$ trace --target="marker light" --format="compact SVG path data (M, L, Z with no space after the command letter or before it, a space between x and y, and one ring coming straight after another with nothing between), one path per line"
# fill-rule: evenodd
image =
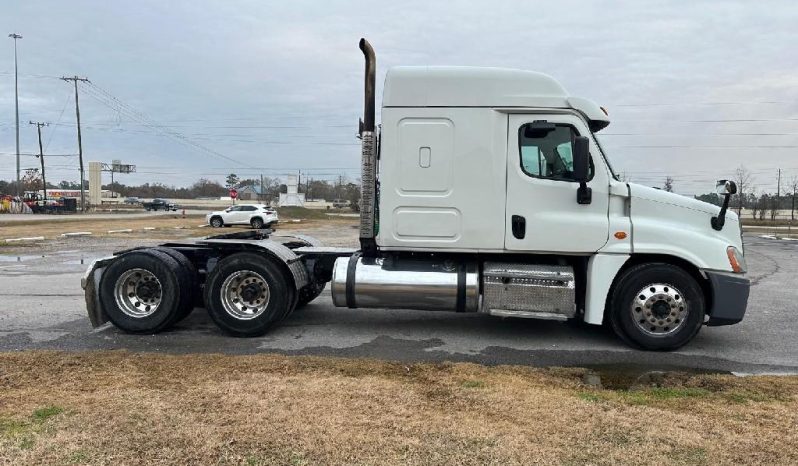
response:
M734 273L746 273L746 265L745 260L743 255L737 248L733 246L729 246L727 249L727 254L730 264Z

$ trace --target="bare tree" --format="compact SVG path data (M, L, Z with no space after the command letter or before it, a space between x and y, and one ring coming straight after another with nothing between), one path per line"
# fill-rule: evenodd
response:
M772 222L775 222L778 211L778 208L779 200L778 196L771 196L769 204L769 212L770 218Z
M750 198L748 204L750 205L752 217L755 221L758 217L757 216L759 209L759 203L756 192L755 187L748 195Z
M753 182L752 174L747 168L741 165L736 169L734 180L737 186L738 212L738 216L740 216L745 202L745 194L749 187Z
M664 184L663 189L668 192L673 192L673 183L674 181L672 177L668 176L667 176Z
M770 196L764 192L759 198L757 202L758 208L758 220L764 220L767 209L769 204L769 200Z

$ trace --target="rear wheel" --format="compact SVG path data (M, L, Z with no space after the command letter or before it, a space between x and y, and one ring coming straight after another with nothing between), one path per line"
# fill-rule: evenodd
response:
M694 338L702 326L705 313L705 300L700 286L694 278L684 270L674 265L662 263L653 263L633 266L622 273L611 295L610 308L610 323L614 331L621 339L630 344L644 349L665 351L678 349Z
M251 225L253 229L259 229L263 228L264 224L263 220L258 217L254 217L250 222Z
M180 282L181 298L181 302L175 322L176 323L189 315L198 304L201 306L201 299L198 299L199 291L199 280L196 268L190 260L178 250L161 246L143 250L146 251L159 251L169 256L177 262L179 266L176 272Z
M275 262L264 256L252 253L238 253L221 260L209 275L205 288L205 303L210 316L221 329L234 336L249 337L262 335L274 324L290 312L295 304L294 294L289 279L283 271Z
M177 319L179 310L184 304L185 295L181 290L181 279L178 275L179 263L170 256L155 250L143 250L125 253L105 269L100 285L100 299L110 321L119 328L130 333L156 333L170 326Z

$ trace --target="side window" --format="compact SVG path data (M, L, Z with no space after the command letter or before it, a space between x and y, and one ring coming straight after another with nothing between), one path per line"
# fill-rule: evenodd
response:
M543 120L522 125L519 130L519 143L521 168L528 175L543 178L566 181L573 181L573 159L572 150L574 138L580 135L571 125L562 125L549 123ZM591 160L589 177L592 178L593 172L593 165Z
M242 209L244 211L254 211L258 209L254 206L243 206Z

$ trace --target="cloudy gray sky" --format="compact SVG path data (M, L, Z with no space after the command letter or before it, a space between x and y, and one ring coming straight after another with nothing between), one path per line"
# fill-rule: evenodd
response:
M0 17L1 33L19 32L21 146L22 153L36 152L36 132L29 119L52 122L44 131L49 180L78 180L77 157L64 156L77 153L72 87L57 78L64 75L87 76L93 84L80 86L85 159L138 164L138 174L119 177L123 183L159 182L186 186L201 176L221 181L226 173L273 176L300 171L315 178L357 177L359 150L354 134L362 106L362 58L356 42L366 36L378 52L378 88L388 67L396 65L469 65L509 67L541 71L557 77L572 94L590 98L607 107L614 122L599 135L616 167L634 181L657 186L670 174L679 193L709 192L714 179L730 175L741 163L751 170L760 189L776 191L776 168L781 167L787 180L798 173L798 5L793 1L569 1L547 2L490 1L402 2L217 0L139 0L135 2L4 0ZM14 177L13 41L7 38L0 50L0 179ZM23 155L22 167L37 166L37 158Z

